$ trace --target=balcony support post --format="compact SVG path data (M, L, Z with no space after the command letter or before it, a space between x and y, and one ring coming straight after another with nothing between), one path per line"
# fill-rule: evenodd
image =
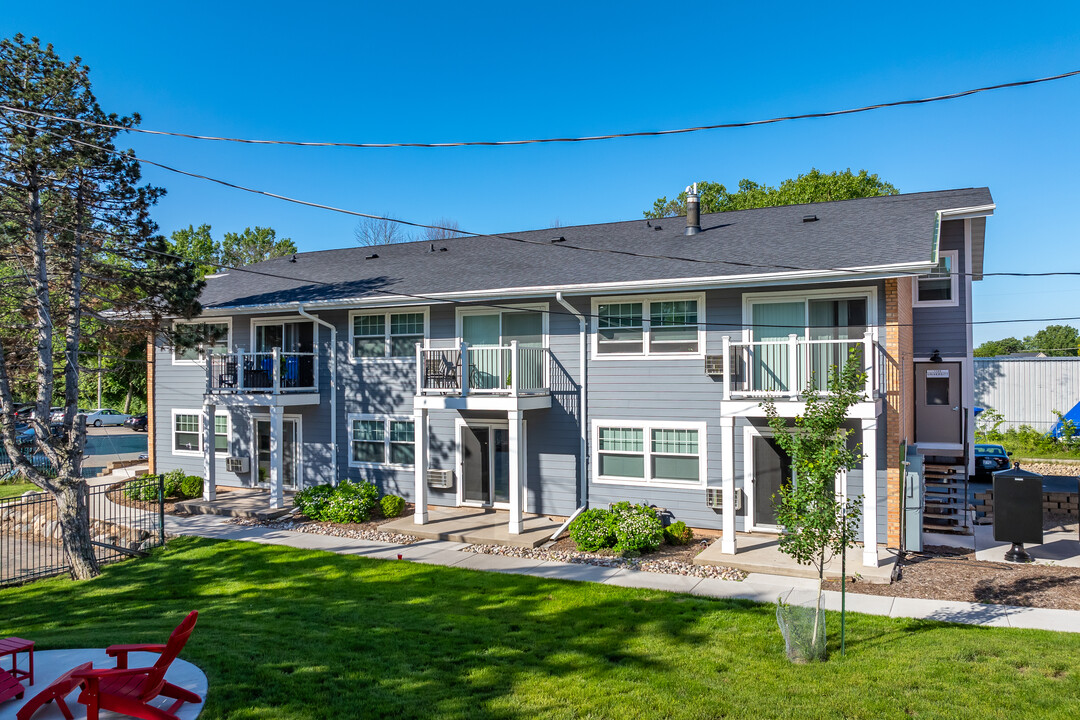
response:
M237 383L238 381L237 391L242 393L245 386L245 370L244 351L242 347L239 347L236 354L237 360Z
M273 348L272 363L272 394L276 395L280 394L281 366L281 349L278 347Z
M735 417L720 417L721 441L722 524L721 553L726 554L735 554L736 550L735 475L734 455L735 449Z
M422 343L418 342L415 344L416 360L416 395L424 395L424 357Z
M864 367L866 372L866 380L865 389L868 400L873 401L874 395L876 368L876 359L874 351L873 331L867 330L864 335L863 344Z
M799 385L798 370L799 365L798 360L798 336L795 334L788 334L788 352L789 356L788 361L788 390L790 397L793 401L798 399L800 387Z
M275 509L282 508L284 504L283 491L283 465L284 461L283 444L283 419L284 411L282 407L273 405L269 407L270 423L270 470L269 474L270 486L270 508Z
M414 408L414 445L415 449L414 468L414 524L421 525L428 523L427 490L426 476L428 464L428 410L424 408Z
M523 529L524 479L524 457L521 451L524 439L523 434L523 410L509 410L508 414L509 426L509 521L508 533L512 535L522 534Z
M722 399L726 401L731 400L731 388L732 382L730 348L731 350L731 338L727 335L722 336L723 368L723 374Z
M862 419L862 449L864 456L862 464L862 487L863 499L862 520L864 533L863 542L863 566L868 567L878 567L877 540L877 468L878 464L877 441L877 418Z
M469 387L470 363L468 343L462 342L459 349L460 355L460 372L461 374L460 381L461 397L467 397L470 389Z
M520 384L519 375L518 340L511 340L510 347L511 358L510 367L510 383L508 383L508 388L512 397L517 397Z
M203 446L204 476L202 499L208 502L216 500L216 454L215 429L216 405L209 403L204 403L202 416L203 434Z

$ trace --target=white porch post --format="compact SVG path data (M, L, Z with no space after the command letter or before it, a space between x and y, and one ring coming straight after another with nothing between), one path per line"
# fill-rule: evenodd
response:
M736 554L735 517L735 482L734 459L735 446L734 417L721 417L722 477L722 529L721 552L725 554Z
M278 406L269 406L270 420L270 507L276 509L284 506L283 489L283 408Z
M215 431L216 404L204 404L202 417L203 429L204 468L203 501L214 501L216 497L216 480L215 476L216 466Z
M523 412L519 410L508 410L509 430L509 534L521 534L523 526L523 482L524 478L521 448L523 439Z
M878 567L877 542L877 468L878 462L877 439L877 422L876 418L862 420L862 450L865 456L863 460L863 525L864 533L863 566L868 567Z
M428 519L426 471L428 464L428 410L424 408L414 408L414 478L415 482L414 497L414 524L426 524Z

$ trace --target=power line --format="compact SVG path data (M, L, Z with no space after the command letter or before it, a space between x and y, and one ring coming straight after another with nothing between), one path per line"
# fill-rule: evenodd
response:
M0 104L0 110L64 122L72 122L95 127L162 136L167 136L198 140L261 145L280 145L310 147L341 147L367 149L385 148L441 148L487 146L511 146L536 144L575 143L626 138L663 136L723 129L743 128L799 120L842 116L895 107L919 105L956 99L985 92L1050 82L1080 75L1080 69L1056 75L1034 79L991 85L938 96L887 102L841 110L789 115L760 120L722 123L666 130L610 133L601 135L573 137L552 137L532 139L497 141L466 141L439 143L402 142L380 143L330 142L253 139L213 136L137 128L53 115Z

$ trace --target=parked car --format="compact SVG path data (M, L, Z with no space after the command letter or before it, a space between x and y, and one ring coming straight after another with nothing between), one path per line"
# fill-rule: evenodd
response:
M86 423L95 427L100 427L108 425L123 425L130 416L108 408L100 408L91 411L86 414Z
M50 417L51 422L62 422L66 408L62 407L57 408L53 408ZM82 408L77 408L77 414L86 414L90 411Z
M1003 446L995 444L985 444L981 443L975 445L975 479L989 481L993 473L1010 467L1009 457L1011 453L1006 451Z
M135 415L130 417L124 424L131 429L137 431L147 431L148 423L147 414L142 414L140 415Z
M29 446L34 440L36 433L35 428L28 425L17 425L16 443L20 446ZM59 437L63 431L63 426L59 423L53 423L49 425L49 430L52 437Z

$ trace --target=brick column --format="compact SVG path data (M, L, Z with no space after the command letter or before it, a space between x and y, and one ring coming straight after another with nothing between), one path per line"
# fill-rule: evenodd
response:
M900 542L900 523L902 503L903 481L900 463L900 442L913 442L913 341L911 280L905 277L885 280L885 326L883 336L885 371L885 399L886 445L885 449L887 486L886 491L887 518L886 522L887 542L890 547L898 547Z

